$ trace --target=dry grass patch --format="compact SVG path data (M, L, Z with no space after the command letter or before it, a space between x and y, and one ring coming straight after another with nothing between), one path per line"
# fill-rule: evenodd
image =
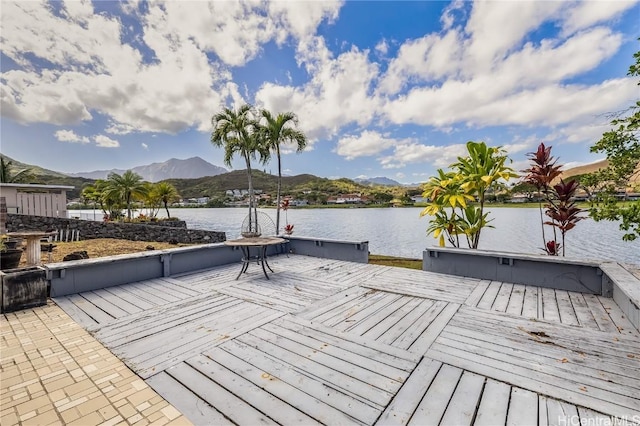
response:
M133 241L116 239L91 239L74 242L54 242L55 247L51 258L51 262L61 262L66 255L76 251L87 251L89 258L95 258L148 251L148 247L152 247L157 250L186 246L189 244L173 244L162 242ZM43 263L50 263L48 253L42 251L42 259ZM21 266L24 266L26 261L26 255L22 255Z

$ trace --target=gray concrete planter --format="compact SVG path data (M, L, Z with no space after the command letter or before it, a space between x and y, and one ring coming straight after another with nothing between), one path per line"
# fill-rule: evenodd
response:
M47 302L47 285L45 269L38 267L25 268L6 270L0 272L1 287L1 312L5 313L45 305Z

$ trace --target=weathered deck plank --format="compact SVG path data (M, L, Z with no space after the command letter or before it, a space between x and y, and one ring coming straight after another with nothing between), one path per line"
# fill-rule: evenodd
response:
M505 315L499 317L477 309L463 308L443 331L426 355L440 361L499 380L514 383L528 390L568 401L613 415L626 416L640 415L640 384L637 373L640 369L640 360L628 357L625 351L608 352L608 364L602 365L603 342L609 337L598 332L577 328L568 331L564 326L539 323ZM617 340L619 349L634 348L640 354L640 340L621 336Z
M428 272L399 268L384 270L379 274L362 281L358 285L370 288L407 295L451 302L461 304L466 300L481 281L477 279L466 278Z
M553 289L498 282L481 282L463 304L481 309L503 312L528 318L534 318L597 330L633 335L640 335L612 299L594 295Z
M564 415L573 422L597 419L611 421L610 415L640 415L640 336L610 298L563 291L302 256L269 258L275 271L268 282L259 270L235 280L240 265L234 264L178 276L134 283L56 299L63 308L196 424L446 424L561 424Z

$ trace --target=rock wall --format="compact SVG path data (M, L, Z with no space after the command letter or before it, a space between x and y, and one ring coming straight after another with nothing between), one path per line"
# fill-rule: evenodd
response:
M79 231L81 239L111 238L138 241L170 242L179 243L211 243L222 242L226 240L226 236L224 232L187 229L185 221L150 222L146 224L90 221L75 219L7 214L7 231L12 232L31 230L41 231L66 229Z

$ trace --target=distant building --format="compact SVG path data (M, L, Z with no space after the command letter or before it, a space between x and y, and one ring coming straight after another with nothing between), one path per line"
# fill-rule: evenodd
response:
M71 186L30 184L8 183L0 183L0 194L6 199L7 213L35 216L56 217L67 218L67 192L75 188Z

